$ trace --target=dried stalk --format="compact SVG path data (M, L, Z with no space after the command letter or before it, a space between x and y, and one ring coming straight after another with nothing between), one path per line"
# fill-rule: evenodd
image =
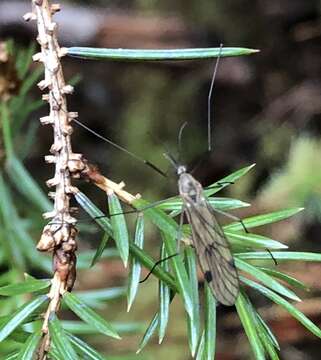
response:
M45 78L37 84L42 91L48 89L48 93L43 95L43 99L49 103L49 115L39 119L43 125L52 124L54 136L54 142L50 149L51 154L45 157L46 162L55 164L55 176L46 182L48 187L54 187L55 191L48 194L54 201L54 210L42 215L47 219L51 219L44 229L36 248L40 251L53 252L53 268L54 274L49 294L50 302L44 317L42 330L43 338L38 355L39 360L46 359L50 344L50 337L48 331L49 314L56 313L59 309L61 297L64 292L72 289L76 276L76 257L75 253L77 249L76 238L77 231L76 226L76 219L71 215L74 209L70 207L70 197L75 190L71 183L72 175L83 169L82 156L72 152L71 141L72 128L70 123L77 114L68 112L67 107L66 95L72 93L73 87L65 84L60 58L65 54L64 49L59 47L56 34L58 25L52 21L52 15L61 9L58 4L50 5L47 0L32 0L33 12L23 16L26 21L37 20L38 35L37 39L42 51L33 56L33 60L43 63L45 70Z
M98 168L87 161L87 160L83 159L83 163L84 167L79 173L80 177L86 180L91 182L105 192L109 194L111 193L115 193L121 201L129 205L132 205L133 201L140 198L140 194L133 195L123 189L125 186L125 182L116 183L110 180L101 174ZM75 188L75 193L79 191L79 190Z
M48 187L54 187L55 191L48 194L54 201L54 211L44 213L43 217L51 220L44 228L37 246L38 251L53 253L53 277L48 295L50 302L45 314L42 328L43 338L38 351L38 360L45 360L50 347L50 335L48 329L48 323L51 314L59 310L61 298L64 293L72 290L76 277L76 253L77 248L76 237L77 233L76 224L77 220L71 215L76 209L70 207L70 197L79 190L72 185L71 179L81 177L91 181L106 192L114 192L126 203L131 204L138 196L134 196L123 190L124 183L117 184L103 177L96 168L88 163L81 154L73 153L71 145L72 121L78 114L74 112L68 112L66 95L73 93L73 87L65 84L60 58L66 54L65 50L59 46L57 39L57 24L52 21L52 15L61 9L59 4L50 5L48 0L32 0L33 11L24 15L26 21L33 20L37 21L38 34L37 39L42 51L33 56L34 61L43 63L45 70L45 78L36 85L43 91L47 89L48 93L41 97L49 103L49 115L41 118L40 122L44 125L53 125L54 142L50 149L51 154L45 157L46 162L55 164L55 176L46 182Z
M76 237L77 233L76 224L77 220L71 214L78 209L70 208L70 197L80 191L70 183L72 178L81 178L91 182L108 194L114 193L125 203L131 206L134 201L140 198L140 194L133 195L123 189L125 185L124 181L118 184L108 179L99 172L98 168L88 162L81 154L72 152L71 141L72 128L71 123L79 114L72 112L68 112L67 107L66 95L73 93L73 87L65 84L60 58L65 55L64 49L59 47L56 35L57 25L52 20L52 15L61 9L58 3L50 6L48 0L32 0L34 12L25 14L24 20L37 20L38 34L37 40L41 47L41 51L33 56L33 60L44 64L45 72L45 79L36 84L42 90L48 89L48 94L43 95L42 99L49 103L49 115L39 119L42 125L52 125L54 134L54 142L50 149L51 154L45 157L46 162L55 164L55 176L46 182L48 187L55 187L55 192L50 192L49 196L54 199L54 210L43 214L44 218L52 220L44 227L40 240L37 245L38 250L44 252L53 252L53 268L54 272L48 297L51 301L45 313L42 329L43 337L38 349L37 360L46 360L50 345L50 335L48 325L51 313L58 313L62 295L67 291L72 290L76 277L76 253L77 248Z

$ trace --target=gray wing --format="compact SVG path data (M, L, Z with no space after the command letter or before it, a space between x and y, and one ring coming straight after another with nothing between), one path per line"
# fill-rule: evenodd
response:
M192 202L187 203L191 206L186 206L185 209L192 231L192 236L193 242L204 277L211 289L217 301L225 305L231 306L234 305L239 293L239 280L237 272L228 242L219 224L215 218L213 211L205 200L199 204Z

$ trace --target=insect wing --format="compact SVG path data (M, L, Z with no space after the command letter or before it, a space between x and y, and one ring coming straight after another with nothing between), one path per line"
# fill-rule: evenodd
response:
M230 250L228 242L222 230L213 213L213 210L205 199L197 203L193 201L188 201L189 206L185 206L185 211L192 230L192 236L193 242L205 279L208 283L217 301L225 305L231 306L234 305L239 292L239 281L237 271L235 267L233 257ZM186 203L186 198L182 200Z

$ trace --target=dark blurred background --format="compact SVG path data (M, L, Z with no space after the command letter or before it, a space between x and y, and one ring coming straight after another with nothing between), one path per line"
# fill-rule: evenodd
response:
M321 153L321 41L320 0L279 0L153 1L138 0L134 1L62 1L62 11L54 18L59 24L59 37L62 46L89 46L125 48L169 48L230 46L260 49L260 53L247 57L222 59L216 80L213 101L213 152L199 166L195 175L205 186L235 170L252 163L258 164L251 173L224 193L252 203L251 207L237 214L241 216L296 206L305 207L305 211L291 220L264 229L266 235L284 242L294 250L320 251L321 185L320 157ZM169 63L117 63L64 58L64 69L67 80L78 76L75 94L69 98L69 111L79 111L80 121L165 170L170 167L163 157L164 142L175 154L179 128L183 122L188 121L183 137L183 154L187 164L194 164L206 149L207 125L207 97L214 63L210 61ZM74 150L82 153L101 168L102 172L115 181L125 180L129 193L141 192L149 201L177 193L175 181L167 181L151 170L89 134L79 127L75 127L73 142ZM253 298L281 341L282 359L317 359L320 342L284 312L253 294ZM0 38L13 37L17 43L28 45L35 37L35 24L24 24L20 17L29 9L29 1L2 1L0 3ZM220 314L217 359L249 359L248 348L235 314L221 310ZM146 359L151 354L157 358L188 359L188 351L183 312L179 304L174 304L168 337L161 347L154 343L145 349ZM312 263L306 264L295 263L279 266L309 285L313 290L308 294L302 294L305 301L297 306L321 326L320 283L321 265ZM39 183L51 177L52 169L43 163L43 156L48 153L51 142L51 130L47 127L38 127L38 139L26 161L27 166ZM129 315L125 313L125 302L115 305L115 312L119 314L117 319L149 320L156 309L156 280L142 286L142 293ZM120 262L102 263L96 272L84 272L78 284L80 288L96 287L125 282L126 275ZM100 206L105 207L101 194L88 185L83 188ZM128 337L122 347L135 351L138 338ZM147 246L157 255L159 240L156 236ZM29 120L34 122L47 111L43 108ZM93 243L84 240L84 247L93 247L98 239L92 239ZM35 88L34 97L41 96ZM114 343L105 345L113 349ZM108 279L103 275L108 271Z

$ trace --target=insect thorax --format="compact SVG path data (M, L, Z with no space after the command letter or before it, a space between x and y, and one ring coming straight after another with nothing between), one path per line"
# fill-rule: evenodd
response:
M203 197L203 190L201 185L193 176L188 173L183 173L179 176L179 180L178 182L180 195L186 200L188 199L193 202L200 202Z

